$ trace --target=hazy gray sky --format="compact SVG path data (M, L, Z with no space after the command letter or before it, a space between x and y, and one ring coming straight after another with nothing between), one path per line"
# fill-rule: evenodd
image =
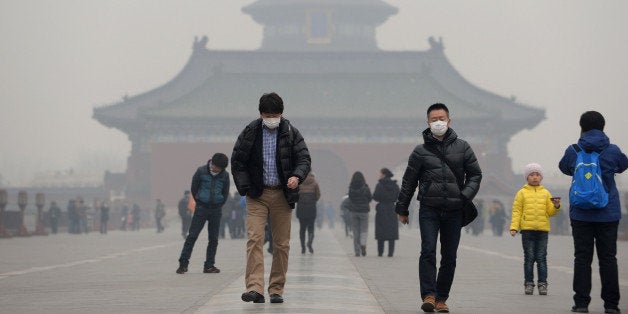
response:
M0 0L0 175L13 184L28 183L36 172L72 169L101 175L105 170L124 171L131 144L123 133L103 126L91 118L93 107L117 102L124 94L133 95L147 91L167 82L179 72L190 56L194 36L208 35L210 49L231 49L254 50L261 44L262 28L239 10L253 0ZM379 46L385 50L427 50L429 36L442 37L450 63L469 81L479 87L503 96L515 95L518 101L547 110L547 120L532 131L523 131L512 139L509 150L515 172L520 172L525 164L533 161L541 163L548 173L556 172L556 165L566 146L579 137L578 117L585 110L599 110L607 119L607 133L615 143L628 150L628 138L624 129L628 124L628 117L623 111L628 100L628 18L628 1L616 0L599 1L577 0L495 0L461 1L385 0L399 9L399 13L377 30Z

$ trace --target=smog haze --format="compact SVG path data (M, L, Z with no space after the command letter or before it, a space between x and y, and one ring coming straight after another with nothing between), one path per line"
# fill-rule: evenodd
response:
M131 142L121 131L105 127L92 118L94 108L118 102L124 97L140 94L165 84L181 70L188 60L195 36L209 36L209 50L255 50L261 45L262 27L240 10L253 0L180 1L146 0L126 1L0 0L0 135L0 185L28 185L37 173L72 170L101 176L105 170L124 172ZM447 58L466 80L482 89L546 111L546 119L539 125L514 136L508 146L514 172L521 173L524 165L530 162L542 163L549 175L558 175L557 164L565 148L579 137L578 117L585 110L597 110L606 117L606 131L613 143L628 150L628 139L623 127L628 125L628 119L623 109L628 98L628 43L626 39L628 2L617 0L598 2L581 0L541 1L490 0L474 1L452 1L386 0L400 11L377 29L378 48L388 51L423 51L429 49L428 37L442 37ZM407 114L417 117L417 129L425 127L423 110ZM256 99L251 99L251 119L256 117ZM454 112L451 125L455 129L456 117Z

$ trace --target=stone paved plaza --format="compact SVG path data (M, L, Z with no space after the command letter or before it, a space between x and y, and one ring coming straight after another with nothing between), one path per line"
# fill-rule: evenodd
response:
M106 236L94 232L84 235L63 234L23 238L0 239L0 313L393 313L422 313L418 306L418 230L402 226L394 257L378 257L371 223L366 257L354 257L351 238L346 237L339 223L335 229L317 229L314 244L315 253L302 255L298 238L298 223L293 223L289 271L283 304L266 303L258 304L241 302L240 295L244 291L245 239L228 239L220 240L216 260L221 274L202 274L207 232L201 233L190 262L189 272L183 275L175 274L182 243L178 221L172 220L164 233L157 234L153 228L135 232L111 231ZM570 313L573 245L570 236L550 236L548 254L549 296L523 295L523 264L520 237L493 237L487 229L484 234L476 237L463 233L459 252L457 272L448 304L452 313ZM628 312L628 242L618 242L621 298L620 308ZM603 313L597 264L594 263L591 313ZM270 254L265 253L267 274L270 266Z

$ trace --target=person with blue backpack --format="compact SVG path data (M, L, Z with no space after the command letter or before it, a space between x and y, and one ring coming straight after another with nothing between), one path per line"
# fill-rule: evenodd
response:
M618 306L620 297L617 258L617 244L618 226L621 215L621 208L614 175L625 171L628 167L628 159L618 146L611 143L604 131L605 119L598 111L587 111L580 116L581 136L577 144L568 146L559 164L559 169L565 174L573 177L569 196L570 206L569 210L574 244L574 267L573 288L574 292L572 312L587 313L590 301L591 281L591 265L593 258L594 244L597 251L602 291L601 296L604 302L605 313L620 313Z

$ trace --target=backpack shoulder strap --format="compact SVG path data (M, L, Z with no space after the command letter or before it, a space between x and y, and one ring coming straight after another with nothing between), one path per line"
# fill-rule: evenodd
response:
M577 152L575 153L579 153L581 150L582 152L582 150L578 144L572 144L572 148Z

